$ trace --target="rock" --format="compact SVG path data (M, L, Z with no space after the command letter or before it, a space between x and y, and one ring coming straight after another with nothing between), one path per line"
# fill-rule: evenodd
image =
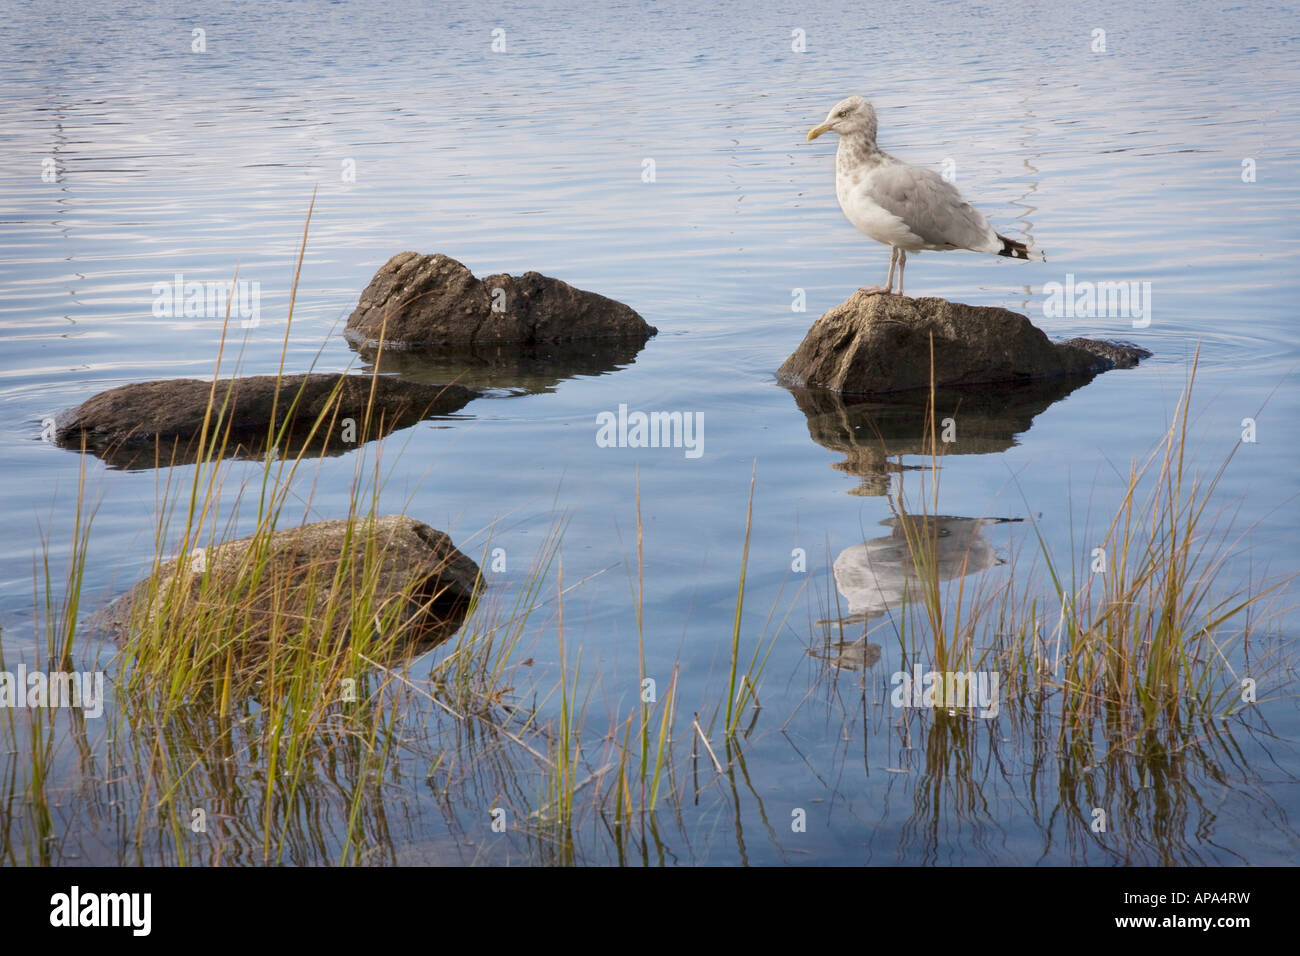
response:
M458 626L480 576L477 564L455 548L448 535L410 517L398 515L369 519L324 521L274 531L263 544L264 564L253 585L248 569L254 537L229 541L165 563L98 614L92 626L122 641L133 627L150 627L159 622L165 634L182 641L186 611L177 611L177 623L156 620L163 607L177 608L201 597L203 576L209 576L207 595L231 596L229 607L246 633L241 650L253 656L272 632L299 636L307 630L333 647L346 642L353 611L354 589L373 579L377 611L401 601L389 626L402 626L416 642L445 637ZM175 582L189 594L163 602L162 590ZM373 530L374 544L372 563L366 566L367 534ZM345 560L338 589L332 586Z
M1077 337L1058 344L1057 348L1068 349L1078 349L1093 355L1106 364L1102 371L1112 368L1130 368L1136 366L1141 359L1148 358L1152 355L1150 351L1128 343L1080 338Z
M455 413L480 393L459 385L421 384L387 376L311 374L278 377L269 375L217 381L210 432L217 433L217 414L229 395L226 413L232 431L224 456L260 456L265 448L274 403L278 422L291 421L280 453L340 454L362 443L431 416ZM189 463L198 459L198 443L212 391L211 380L175 379L125 385L99 394L55 419L55 440L60 446L80 450L84 438L88 450L117 467L148 467L156 463ZM330 402L337 384L338 401L312 435L312 427ZM343 441L342 421L351 418L356 424L352 443ZM365 429L366 411L374 382L369 431Z
M578 290L561 281L531 271L518 278L503 274L476 279L463 264L442 254L428 255L406 252L393 256L374 276L348 320L344 335L357 348L378 348L382 336L384 349L494 346L504 344L532 345L602 339L626 339L642 343L658 332L630 307L595 293Z
M925 388L931 385L931 335L933 339L934 382L937 386L982 385L1090 376L1116 367L1129 367L1152 354L1136 346L1079 339L1055 345L1023 315L1000 308L971 306L938 298L910 298L894 295L870 295L858 292L817 319L796 351L783 364L777 375L782 384L825 388L846 394L875 395Z

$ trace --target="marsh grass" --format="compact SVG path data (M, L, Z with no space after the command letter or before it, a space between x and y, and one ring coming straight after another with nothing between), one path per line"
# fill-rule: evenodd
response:
M568 520L561 518L549 528L508 607L497 603L485 603L483 590L476 591L467 607L465 623L457 632L454 641L430 672L430 678L441 697L462 712L490 713L500 708L505 698L514 688L511 667L521 643L536 626L535 615L546 602L543 591L557 560ZM487 567L493 548L493 538L487 537L483 546L480 567Z
M36 601L49 669L71 667L79 627L106 633L106 624L120 625L116 705L107 733L108 763L131 771L114 777L118 810L131 805L139 811L127 837L120 820L115 824L128 843L189 863L196 813L206 806L246 847L251 837L249 807L254 805L259 862L282 862L295 841L292 817L305 795L320 791L319 767L346 739L355 744L355 784L346 795L334 862L363 862L374 840L373 789L400 747L407 712L434 704L457 721L500 722L499 735L525 746L515 708L506 707L505 667L523 632L549 557L517 597L513 614L484 606L478 586L466 608L413 577L396 595L383 575L384 539L376 530L383 483L384 420L374 407L375 377L359 428L342 551L286 563L275 561L275 534L310 518L311 496L300 499L301 473L310 448L327 447L338 426L341 379L304 436L290 434L302 392L282 402L277 391L257 479L231 488L231 471L245 467L225 460L234 438L233 389L220 381L229 325L229 302L194 464L158 461L153 565L130 602L83 622L79 607L94 509L89 503L83 448L68 571L57 580L43 532ZM56 712L26 708L27 726L6 707L6 808L21 798L26 862L49 862L51 779L56 775ZM219 753L249 774L241 806L212 807L213 761ZM458 631L459 638L424 690L402 672L403 661ZM278 372L282 378L311 214L309 210L294 274ZM5 855L15 859L14 813L5 809ZM248 515L253 525L237 549L227 547ZM553 557L558 530L542 550ZM473 626L458 627L469 611ZM302 499L301 520L292 504Z
M381 778L397 751L406 708L435 706L455 722L477 721L534 756L540 755L524 738L531 721L507 702L506 666L525 630L563 529L556 528L509 612L483 602L478 586L466 607L448 607L442 595L413 578L395 595L384 585L382 536L375 532L383 482L383 424L373 409L374 385L361 423L342 551L285 567L273 559L274 533L284 525L305 453L315 437L335 432L338 386L305 437L293 436L297 454L282 455L298 396L280 418L273 412L256 499L255 527L244 548L228 558L222 548L236 525L247 487L228 493L223 455L231 438L227 401L218 391L220 352L188 496L171 497L171 471L160 504L154 566L144 598L132 604L123 655L126 691L132 700L150 702L132 707L132 739L166 740L177 715L196 703L227 719L241 712L245 754L262 764L261 829L263 861L281 861L286 848L283 807L296 806L321 755L323 740L349 734L360 746L356 783L349 795L337 862L364 862L366 807L377 796L366 780ZM173 796L185 778L157 749L148 760L165 773L144 775L141 803L175 808ZM426 691L403 673L402 661L455 633L456 644L433 666ZM162 558L176 515L182 527L174 561ZM173 811L166 816L180 849L187 820ZM305 229L290 301L289 322L305 248ZM288 339L288 321L280 358L282 374ZM431 779L441 763L441 754L430 763Z
M134 696L176 703L204 695L225 715L235 700L252 694L264 709L272 737L293 740L296 731L309 729L345 694L343 684L376 660L391 660L422 636L425 615L443 595L422 593L414 581L394 598L381 590L382 542L375 528L382 482L383 441L367 447L375 421L374 379L363 419L341 553L285 567L275 561L275 531L292 525L285 511L298 492L298 476L308 445L318 432L328 437L336 423L342 377L295 455L282 457L301 392L282 410L276 393L256 498L254 525L246 546L232 553L226 545L238 524L247 488L226 489L230 465L223 462L235 422L230 405L233 388L220 389L219 380L229 318L229 305L188 493L172 495L173 468L158 500L155 557L145 592L126 609L126 688ZM305 226L294 278L280 360L282 376L306 239ZM176 523L181 524L174 560L164 558ZM312 511L307 499L303 519Z
M764 669L812 575L806 577L783 614L784 582L756 628L750 568L757 462L751 476L734 603L723 671L686 683L680 654L655 695L647 695L647 641L665 633L666 621L646 621L646 545L639 478L635 489L636 561L625 558L636 630L637 696L616 693L604 727L590 715L601 682L565 630L566 584L561 549L567 521L555 522L517 586L495 596L478 586L465 606L442 618L440 594L411 585L394 597L383 587L383 541L374 531L385 477L384 427L368 404L360 429L346 516L348 548L287 573L274 561L274 533L294 527L309 439L337 432L338 402L327 402L304 440L289 433L298 399L273 412L260 472L231 488L232 394L218 380L227 342L224 326L195 464L160 468L153 560L144 597L133 604L119 657L114 718L98 743L48 710L5 711L0 736L10 750L0 768L0 858L12 863L59 863L59 801L68 796L67 765L78 761L91 821L113 832L119 863L394 863L393 783L415 767L451 830L473 812L507 808L530 861L566 864L588 861L612 845L618 860L664 861L668 826L684 835L704 793L720 783L714 804L731 801L742 860L741 793L748 788L766 828L772 832L745 761L758 739ZM933 387L927 419L929 467L894 469L889 500L910 557L912 586L893 618L902 662L925 659L938 671L1000 670L1007 718L1056 761L1055 778L1079 835L1088 829L1078 807L1140 799L1150 779L1175 780L1196 762L1232 765L1231 747L1216 742L1212 726L1241 711L1240 678L1264 679L1270 659L1253 636L1281 612L1273 605L1291 579L1233 587L1224 576L1242 539L1208 507L1234 453L1207 479L1193 472L1186 451L1195 361L1168 431L1148 458L1131 464L1119 504L1097 540L1106 553L1105 571L1080 570L1077 549L1060 561L1035 521L996 582L941 571L939 487L944 445L937 440ZM909 714L904 739L924 736L925 775L904 840L938 831L943 793L960 818L981 814L981 737L979 724L941 709L932 721ZM73 666L92 518L83 453L67 570L55 573L44 533L35 599L47 667ZM553 630L557 657L553 687L518 660ZM844 643L845 621L828 576L825 603L834 616L808 625ZM282 373L307 235L304 227L280 358ZM432 652L426 681L411 676L408 661L444 637ZM251 515L248 545L228 559L220 555ZM195 811L201 810L219 839L195 843ZM489 533L480 552L486 567L494 544ZM469 846L483 838L472 828L459 834ZM66 738L78 753L58 753Z
M412 754L415 725L437 713L462 746L428 750L426 779L447 800L454 782L476 781L536 825L536 850L545 860L575 861L574 821L610 815L620 829L679 797L673 744L679 693L676 668L657 703L646 702L600 745L582 743L591 691L578 650L565 644L563 568L557 557L566 524L556 522L520 584L506 600L488 600L482 588L430 633L428 615L440 611L440 596L410 585L394 597L383 586L383 541L374 531L384 479L384 426L369 403L361 419L342 552L284 566L276 560L276 533L308 519L313 507L300 493L309 448L326 447L338 427L339 384L305 434L290 435L301 393L282 403L277 392L260 467L236 486L231 476L248 468L227 456L236 440L233 388L220 379L228 346L227 310L194 459L159 461L152 566L130 601L91 621L120 625L116 696L102 768L89 768L91 789L110 794L108 820L91 811L91 824L112 826L120 852L135 853L134 861L283 863L310 859L357 865L371 861L387 827L380 780ZM53 862L57 730L52 712L35 710L23 729L10 710L4 731L11 751L5 793L24 808L21 822L5 812L5 850L14 859L13 823L24 833L25 862ZM67 573L57 580L45 540L38 598L50 666L69 666L81 622L80 601L94 510L88 503L84 451ZM516 691L521 643L540 635L551 580L560 675L555 689L525 708ZM727 691L714 710L725 710L724 735L735 735L741 714L758 710L756 688L766 655L740 656L746 550L742 563ZM638 489L636 609L641 677L645 671L643 538ZM455 638L434 654L427 681L412 680L403 665L416 651L454 632ZM294 274L278 375L283 376L310 212ZM545 784L535 803L518 779L538 770ZM220 834L216 841L194 842L206 825ZM602 749L614 751L600 767L586 759ZM538 716L554 704L559 712L551 722ZM305 828L303 815L324 817Z
M748 710L752 712L749 730L757 720L761 705L757 693L757 685L779 633L789 617L789 611L768 640L764 650L764 640L781 597L779 592L769 612L768 617L743 672L739 671L742 661L740 645L753 520L753 500L757 469L756 461L751 476L747 506L745 531L731 639L728 684L723 725L724 736L729 739L736 737L742 717Z
M735 768L744 763L743 741L753 733L762 710L758 694L764 667L803 590L802 584L783 615L779 614L786 588L783 584L750 648L745 636L745 607L755 479L752 475L726 669L720 677L702 682L700 705L689 713L682 702L681 659L673 660L668 680L648 680L645 608L645 532L639 481L633 494L636 520L635 566L626 561L636 627L637 691L634 705L623 713L611 706L607 726L600 732L586 716L597 680L579 680L580 659L570 666L561 611L557 616L557 641L560 649L559 716L547 725L549 748L541 810L533 816L549 826L541 834L548 848L547 861L570 863L581 848L612 841L619 862L627 862L633 852L645 862L666 852L660 822L664 812L684 834L684 815L716 781L735 789ZM655 622L653 633L662 634L666 622Z
M1116 509L1083 561L1072 535L1070 556L1063 561L1050 546L1034 517L1029 519L1037 550L1027 571L1015 550L999 585L967 587L965 568L945 586L939 577L937 524L923 520L937 511L941 450L934 438L933 403L927 421L930 465L920 473L921 493L909 497L898 479L889 499L906 535L907 547L920 582L898 624L903 653L924 654L939 672L996 667L1010 699L1037 708L1055 706L1061 742L1074 738L1100 718L1114 740L1136 740L1197 720L1225 718L1243 709L1241 678L1264 679L1266 659L1251 653L1252 636L1293 608L1276 606L1295 575L1261 583L1232 584L1226 572L1250 530L1235 535L1223 512L1210 511L1219 484L1241 443L1235 444L1208 477L1195 471L1190 464L1188 427L1197 363L1195 357L1169 426L1149 456L1130 465ZM1239 675L1233 661L1251 672Z
M19 842L12 834L16 826L22 829L23 864L50 864L56 857L57 832L55 814L61 795L58 780L61 743L71 740L83 760L89 752L84 719L79 711L64 712L40 706L0 706L5 752L0 759L0 859L16 865ZM28 668L51 674L72 672L76 665L75 646L80 610L80 599L90 543L90 531L99 502L88 500L84 463L78 474L77 503L73 516L66 566L60 577L51 566L52 532L43 526L39 529L40 555L33 576L33 601L36 632L43 637L36 649L36 660L24 661ZM10 664L0 646L0 671L7 671ZM19 698L28 694L28 687L12 688ZM59 697L53 687L47 687L47 693Z
M939 486L946 462L932 410L925 423L924 465L894 468L888 504L905 547L908 587L879 620L867 618L866 633L896 637L898 666L964 672L987 669L1001 674L1001 709L996 720L979 720L973 708L890 708L890 675L863 676L860 695L845 694L836 667L824 667L812 688L824 685L828 732L838 720L862 728L864 767L906 779L911 808L897 833L900 863L1006 862L989 835L1014 827L1040 840L1042 862L1187 865L1281 859L1262 843L1233 847L1237 827L1266 826L1281 847L1295 840L1284 809L1264 782L1276 769L1269 751L1278 742L1265 711L1242 697L1245 677L1258 684L1258 704L1280 697L1290 675L1285 626L1293 607L1286 594L1295 576L1262 578L1247 548L1254 528L1233 528L1236 505L1222 500L1221 479L1235 463L1236 445L1201 467L1192 414L1196 361L1161 438L1120 475L1102 519L1079 531L1071 513L1067 538L1054 548L1039 521L1012 524L1000 566L970 563L943 546ZM809 622L814 646L845 640L848 623L829 575L818 599L823 620ZM816 768L832 777L857 769L829 754ZM887 758L870 765L868 743L885 743ZM1105 572L1094 566L1093 547L1105 548ZM1022 806L1011 822L998 807Z

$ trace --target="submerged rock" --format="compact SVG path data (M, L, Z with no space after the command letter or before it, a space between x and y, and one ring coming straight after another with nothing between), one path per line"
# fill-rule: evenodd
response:
M280 453L337 454L428 417L454 413L480 393L459 385L420 384L392 377L359 375L310 374L285 376L264 375L217 381L209 432L219 446L226 421L230 422L230 438L224 450L225 457L262 455L274 406L277 422L290 422ZM213 391L211 380L175 379L125 385L99 394L56 418L54 439L60 446L80 450L84 438L87 449L117 467L148 467L154 464L187 463L198 460L198 441ZM312 435L313 425L327 407L331 409ZM337 412L330 401L338 385ZM224 401L226 420L216 421ZM367 406L371 408L369 429L365 425ZM348 431L343 420L351 419L354 425Z
M353 614L355 595L373 583L374 607L380 616L392 609L391 626L405 628L412 638L425 641L449 636L462 618L480 575L477 564L457 549L446 534L403 514L370 519L323 521L275 531L258 543L254 536L225 542L167 562L98 614L94 626L120 640L128 637L130 628L160 625L169 638L186 639L183 633L170 634L172 623L156 619L167 608L179 608L177 626L192 618L194 600L229 600L229 604L213 609L215 621L229 620L224 615L238 615L238 626L245 634L243 650L252 652L273 633L300 634L306 621L320 626L312 632L324 642L338 644L346 641ZM256 574L249 572L255 557L265 562ZM185 590L162 600L173 585Z
M847 394L876 395L930 387L932 354L935 386L983 385L1091 376L1113 368L1130 367L1152 353L1132 345L1079 339L1054 344L1023 315L1000 308L972 306L936 298L910 298L894 295L868 295L860 291L816 320L798 349L783 364L777 375L782 384L824 388Z
M424 255L405 251L392 257L374 276L348 320L344 335L356 348L373 349L382 344L386 349L436 348L559 343L601 339L625 339L642 343L658 332L630 307L595 293L576 289L561 281L532 271L518 277L503 274L477 278L463 264L442 254Z

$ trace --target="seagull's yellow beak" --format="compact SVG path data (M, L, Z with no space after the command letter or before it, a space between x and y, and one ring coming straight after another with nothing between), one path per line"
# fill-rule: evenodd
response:
M813 141L821 135L831 129L833 124L829 123L824 123L810 130L807 135L807 141Z

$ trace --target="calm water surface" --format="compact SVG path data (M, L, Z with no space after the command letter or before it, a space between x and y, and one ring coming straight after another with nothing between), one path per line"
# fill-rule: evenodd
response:
M1255 724L1168 760L1166 777L1135 781L1108 840L1092 838L1043 758L1056 739L996 720L954 725L890 709L887 678L903 664L889 627L871 632L884 655L860 677L810 654L834 593L831 564L849 549L889 535L888 483L865 450L834 441L773 376L817 315L884 275L889 255L845 222L833 198L833 143L803 138L840 96L865 92L878 106L882 147L913 163L948 169L999 231L1046 249L1048 262L1021 263L963 252L912 258L907 292L1021 310L1057 339L1081 335L1135 340L1155 358L998 423L944 459L940 514L1034 518L1051 546L1084 562L1134 459L1149 453L1167 425L1200 343L1192 444L1200 466L1217 465L1254 416L1259 440L1240 449L1220 488L1247 547L1233 582L1296 571L1300 247L1300 53L1295 6L1196 2L1091 5L807 4L794 8L637 3L574 11L561 4L363 6L310 0L274 5L236 2L194 13L167 3L4 5L0 49L0 457L0 621L6 661L34 654L33 565L42 528L63 560L80 458L40 440L41 420L117 384L211 375L221 321L154 317L154 283L239 277L260 283L262 321L248 336L243 372L275 372L303 221L317 191L288 353L294 369L361 367L340 329L375 270L397 251L445 252L480 274L536 270L629 303L661 331L634 359L509 380L451 421L426 422L391 438L382 511L408 510L477 554L487 528L510 560L491 586L508 598L561 514L565 582L591 577L565 597L565 641L581 648L595 722L635 707L638 664L634 604L624 562L634 560L637 482L645 522L646 669L664 685L679 661L683 708L705 711L727 662L751 471L757 469L744 642L780 631L763 676L761 716L735 770L664 827L656 863L1284 863L1297 859L1300 761L1293 672L1273 671ZM530 857L523 842L486 833L488 794L439 803L420 772L389 797L394 823L378 862L502 862ZM151 562L158 476L89 465L88 484L101 497L82 600L97 606L137 581ZM594 416L620 407L702 413L705 451L597 448ZM1043 317L1044 284L1074 280L1150 282L1151 324L1138 330L1127 317ZM56 861L131 859L115 837L69 813ZM350 454L314 466L313 518L343 515L355 461ZM1028 522L983 527L991 584L1011 551L1034 543ZM553 628L530 645L540 688L558 674ZM1276 623L1284 647L1298 629L1293 615ZM794 548L807 551L807 574L790 571ZM792 809L807 811L807 832L791 832ZM194 28L205 30L206 53L191 52ZM806 31L806 52L792 51L792 30ZM616 858L594 843L588 859Z

